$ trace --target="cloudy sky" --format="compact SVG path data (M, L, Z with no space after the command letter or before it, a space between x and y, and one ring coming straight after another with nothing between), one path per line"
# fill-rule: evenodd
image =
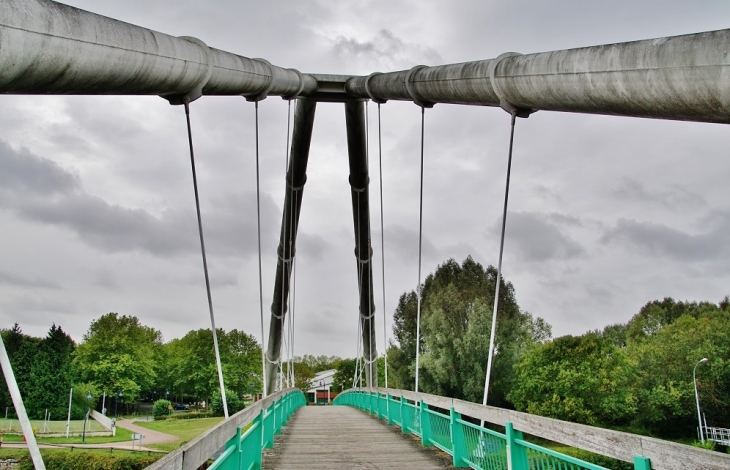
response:
M55 97L1 96L0 101L0 260L0 326L6 328L18 321L25 333L42 336L55 321L79 341L93 319L111 311L136 316L171 339L210 325L199 248L183 110L157 97ZM540 112L517 124L503 275L515 285L519 305L553 325L554 335L574 334L628 320L647 301L659 298L718 301L730 292L730 202L728 195L730 130L721 125ZM67 4L173 35L198 37L213 47L314 73L359 74L490 58L507 51L529 53L714 30L729 27L730 3L723 1L479 1L387 0L350 2L310 1L72 0ZM323 103L318 106L301 218L296 281L296 353L355 356L358 300L343 105ZM500 109L438 105L426 113L423 271L428 274L449 257L461 261L469 254L483 264L496 264L510 116ZM202 208L217 325L226 329L239 328L260 337L257 259L253 105L240 98L204 97L191 105ZM417 286L418 184L420 109L411 103L390 102L382 106L387 326L400 294ZM264 312L268 312L272 294L284 189L287 102L273 96L260 104ZM377 159L370 159L379 346L383 344L378 181ZM377 108L370 104L371 152L377 153Z

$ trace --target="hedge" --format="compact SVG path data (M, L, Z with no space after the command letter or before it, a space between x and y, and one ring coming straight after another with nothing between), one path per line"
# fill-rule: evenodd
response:
M43 453L43 457L47 470L142 470L156 461L164 454L142 455L123 453L111 454L80 451ZM35 470L30 455L27 454L19 458L18 470Z

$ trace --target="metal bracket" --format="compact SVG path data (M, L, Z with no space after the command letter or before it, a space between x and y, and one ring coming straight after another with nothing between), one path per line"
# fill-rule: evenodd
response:
M293 99L296 99L303 90L305 85L303 75L296 69L291 68L287 70L294 71L297 75L299 80L299 84L298 88L296 92L290 95L283 95L281 99L289 101ZM273 79L272 82L273 84Z
M357 188L352 181L352 175L348 176L348 181L350 185L353 192L360 193L364 192L369 186L370 181L369 174L367 177L366 186L362 188Z
M509 102L505 97L505 93L501 89L496 79L496 71L497 67L501 61L509 57L519 56L523 54L513 52L506 52L493 59L489 65L489 73L491 86L500 101L500 107L512 115L517 117L526 118L536 111L528 108L521 108Z
M267 67L269 71L269 75L270 79L265 89L261 92L255 95L243 95L247 101L252 102L256 102L264 100L268 95L269 91L273 88L274 80L274 73L273 68L270 62L265 59L257 58L251 60L254 60L263 64ZM301 75L300 77L300 84L301 82Z
M371 91L369 84L371 79L375 76L378 75L382 75L382 73L380 72L374 72L369 75L368 76L365 81L365 88L366 92L372 101L379 104L383 104L387 102L387 100L375 97Z
M428 67L424 65L417 65L409 70L404 80L404 84L407 92L415 104L423 108L432 108L435 103L430 102L420 99L416 94L411 82L412 75L416 72L424 68Z
M359 264L367 264L372 260L373 250L371 246L370 245L370 240L368 240L369 258L367 259L363 259L359 258L358 253L358 247L354 247L354 253Z
M212 75L213 67L212 53L209 47L201 40L194 37L182 36L179 38L198 45L205 52L207 63L207 71L205 76L188 92L183 94L161 95L161 97L167 100L172 105L182 105L196 100L202 96L202 90Z

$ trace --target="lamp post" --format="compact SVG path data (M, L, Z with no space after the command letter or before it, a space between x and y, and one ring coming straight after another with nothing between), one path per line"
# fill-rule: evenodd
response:
M86 425L88 421L89 409L88 403L91 398L91 394L90 391L87 391L86 398L85 417L84 422L84 426L82 432L82 442L85 442Z
M698 361L695 365L693 369L693 378L696 401L698 417L700 435L702 444L706 443L705 442L701 415L699 398L696 380L696 369L699 364L708 361L707 357L702 359Z
M116 420L117 417L118 401L123 395L121 391L118 391L115 397L115 411L114 416Z

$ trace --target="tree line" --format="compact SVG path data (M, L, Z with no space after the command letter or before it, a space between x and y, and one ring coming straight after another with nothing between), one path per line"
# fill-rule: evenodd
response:
M550 324L518 307L513 284L501 279L494 359L488 404L559 419L664 437L696 436L697 418L692 371L699 360L706 357L708 361L697 366L696 374L701 406L709 426L728 427L730 420L730 301L727 297L717 304L709 302L677 302L670 298L650 301L626 324L616 324L578 336L565 336L552 339ZM482 403L497 270L491 266L484 268L469 256L462 264L450 259L428 276L419 290L402 294L394 313L394 340L388 347L389 387L413 389L415 380L416 328L416 308L419 294L422 302L419 385L420 391Z
M87 393L91 394L89 406L98 408L106 394L105 407L113 412L115 406L134 403L141 399L153 401L161 398L179 402L206 401L220 393L214 354L211 329L192 330L183 337L164 342L160 331L142 324L137 317L108 313L94 320L78 346L61 327L53 324L45 338L38 338L23 334L19 324L1 332L30 419L43 419L47 409L53 419L65 419L68 411L69 391L73 387L72 419L82 419L87 402ZM235 329L228 332L218 328L217 333L227 394L239 396L261 392L261 347L253 336ZM0 406L14 409L5 383L0 388Z

